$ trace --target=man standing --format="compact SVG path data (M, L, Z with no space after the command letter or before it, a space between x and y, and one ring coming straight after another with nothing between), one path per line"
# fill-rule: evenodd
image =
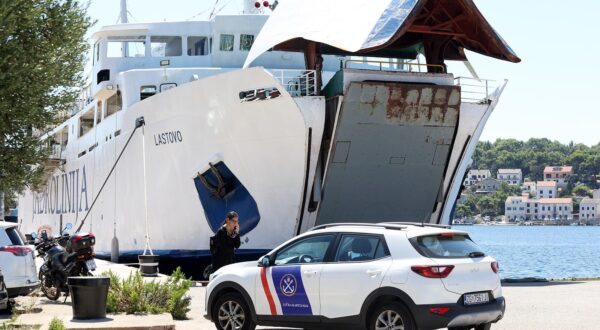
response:
M238 214L233 211L227 212L225 223L217 232L214 237L215 251L212 264L213 268L213 272L224 266L235 262L234 250L240 247L241 242L239 233Z

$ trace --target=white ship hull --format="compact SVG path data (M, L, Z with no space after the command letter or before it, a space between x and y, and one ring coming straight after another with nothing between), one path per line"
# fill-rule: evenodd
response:
M324 119L324 97L293 98L262 68L235 71L195 81L145 100L105 120L80 140L78 146L66 150L66 162L51 178L45 191L26 194L20 199L22 227L26 233L49 227L54 232L68 221L78 228L134 127L136 118L144 116L146 124L144 129L138 129L99 196L81 230L93 232L97 237L96 253L109 255L113 236L117 236L121 254L135 254L144 250L147 230L154 253L169 254L171 250L208 252L208 238L217 224L207 221L194 181L198 173L207 170L207 163L224 162L248 191L257 204L260 217L253 230L243 233L242 250L267 250L295 234L295 224L300 214L306 170L308 127L312 128L320 136ZM239 91L252 90L258 86L274 86L283 91L281 96L271 100L240 103ZM321 139L312 139L315 160ZM147 227L145 216L144 181L147 187ZM79 158L81 152L94 144L99 145ZM243 232L245 220L243 211L239 210ZM145 173L142 153L145 147Z

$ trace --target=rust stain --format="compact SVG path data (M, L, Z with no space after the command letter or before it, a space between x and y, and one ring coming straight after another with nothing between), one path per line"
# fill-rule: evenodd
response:
M391 123L403 124L419 124L429 126L435 126L456 125L458 110L460 106L457 102L456 95L460 95L460 87L456 86L427 86L408 84L388 83L384 85L389 95L386 105L386 120ZM380 98L376 97L374 98L383 103L386 100L378 100ZM373 108L377 104L372 104Z

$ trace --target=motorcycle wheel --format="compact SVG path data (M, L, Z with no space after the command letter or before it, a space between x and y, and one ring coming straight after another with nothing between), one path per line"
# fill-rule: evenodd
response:
M57 287L53 286L48 287L47 282L49 282L53 283L52 279L48 279L45 272L40 271L39 273L39 277L41 288L41 290L48 299L53 300L57 300L60 296L60 291Z

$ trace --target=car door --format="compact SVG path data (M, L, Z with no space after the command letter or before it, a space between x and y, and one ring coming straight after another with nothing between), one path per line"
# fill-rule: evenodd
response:
M334 234L321 234L302 237L285 246L271 255L272 261L272 266L262 268L255 292L256 296L256 313L260 319L276 320L283 321L293 319L294 321L307 322L318 322L320 313L321 305L319 298L319 280L324 261L325 261L335 236Z
M380 287L382 280L392 261L383 235L355 234L349 233L341 235L332 262L328 263L323 266L320 282L321 314L328 319L359 315L362 304L370 293Z

